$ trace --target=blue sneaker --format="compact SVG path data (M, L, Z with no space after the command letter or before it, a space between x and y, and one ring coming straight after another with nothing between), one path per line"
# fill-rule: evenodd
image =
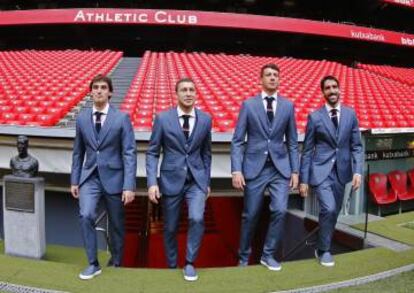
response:
M186 266L185 264L183 271L184 275L184 279L187 281L195 281L199 278L198 277L197 273L193 265L189 264L187 264Z
M335 263L333 257L329 251L324 252L320 253L319 254L318 250L315 250L315 255L321 265L328 267L331 267L335 265Z
M272 257L271 257L263 258L263 257L260 259L260 263L268 268L269 270L274 271L280 271L282 268L280 264Z
M93 278L98 275L102 272L100 266L90 265L83 271L79 274L79 278L83 280L88 280Z
M247 261L239 260L238 265L238 267L247 267L248 266L248 262Z

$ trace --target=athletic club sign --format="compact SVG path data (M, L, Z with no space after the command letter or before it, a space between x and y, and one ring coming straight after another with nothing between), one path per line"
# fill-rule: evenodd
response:
M197 16L183 12L179 13L174 13L161 10L151 13L143 12L139 13L119 12L90 12L82 10L79 10L74 18L74 22L81 22L94 23L123 23L127 24L136 23L148 23L171 24L197 24L198 20Z

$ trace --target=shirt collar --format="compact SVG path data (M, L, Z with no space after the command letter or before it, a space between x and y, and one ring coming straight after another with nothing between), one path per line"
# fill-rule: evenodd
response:
M325 106L325 107L329 114L332 109L336 109L339 114L341 111L341 105L342 104L338 103L337 107L334 108L330 105L326 103Z
M272 97L276 100L274 101L277 101L277 97L278 95L277 90L273 95L269 96L266 92L262 91L261 94L261 96L263 100L267 97Z
M186 113L183 111L182 110L178 105L177 107L177 111L178 117L181 117L183 115L190 115L188 116L196 118L195 117L195 108L193 107L192 111L190 113Z
M107 103L104 109L98 112L100 112L104 114L102 115L107 115L109 110L109 103ZM99 111L95 108L94 104L92 108L92 113L95 114L93 113L97 112Z

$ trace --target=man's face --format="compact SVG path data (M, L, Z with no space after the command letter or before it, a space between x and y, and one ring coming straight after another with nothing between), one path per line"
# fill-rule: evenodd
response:
M338 104L340 97L340 90L338 84L335 80L331 80L329 79L324 82L323 89L322 88L323 95L327 103L332 106L336 106Z
M107 83L103 81L99 81L92 84L91 94L94 104L101 106L106 104L107 102L108 104L109 99L112 94Z
M261 77L261 81L262 87L265 92L269 92L273 93L274 92L278 89L279 83L279 73L277 70L270 68L265 68Z
M190 109L194 106L196 99L196 89L194 83L190 82L181 82L178 86L177 91L177 95L178 103L180 107L186 109Z

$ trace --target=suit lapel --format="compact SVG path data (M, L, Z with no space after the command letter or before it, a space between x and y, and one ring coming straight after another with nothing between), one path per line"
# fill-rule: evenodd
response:
M173 108L170 113L170 119L173 125L175 126L177 134L178 134L178 138L180 142L183 147L185 146L187 140L185 136L181 125L179 119L178 115L177 108Z
M200 135L202 132L204 125L204 121L201 116L199 110L195 109L196 115L196 119L193 131L192 132L190 139L190 148L191 150L195 143L196 142L197 142L200 137Z
M275 132L275 131L279 124L280 125L279 121L281 120L284 112L284 109L285 105L283 101L279 96L277 102L276 110L272 123L272 133Z
M263 103L263 100L260 94L257 96L256 97L254 102L255 110L254 112L258 115L258 118L265 132L269 134L269 122L267 118L267 114L265 111Z
M322 106L320 113L324 122L324 125L327 129L333 140L334 141L336 142L337 140L336 130L334 125L331 120L328 112L325 106Z
M339 118L338 135L338 142L346 131L347 126L348 128L349 113L345 107L341 106L340 119Z
M96 149L97 145L97 133L94 124L92 115L92 108L91 108L87 110L84 120L83 126L80 127L85 127L85 131L89 134L87 135L91 141L92 144Z
M98 145L102 144L102 143L109 132L109 131L114 123L115 117L115 110L110 105L107 116L98 136L99 137L98 144Z

